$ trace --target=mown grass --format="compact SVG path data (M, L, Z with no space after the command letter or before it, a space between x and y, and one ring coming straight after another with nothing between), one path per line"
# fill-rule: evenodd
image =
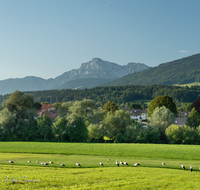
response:
M200 146L196 145L178 145L156 144L114 144L84 143L55 143L47 142L49 143L41 142L0 142L0 153L28 153L51 154L56 154L75 155L79 155L114 156L122 156L150 158L176 159L187 160L200 160Z
M78 143L61 143L17 142L0 142L0 181L0 189L88 189L198 189L200 173L199 169L200 163L200 146L190 145L169 145L147 144L100 144ZM28 182L18 183L5 182L4 175L11 179L26 176L28 179L41 181L37 183ZM115 160L128 162L130 166L124 166L116 167ZM54 161L53 165L43 166L35 162L36 160L43 162ZM75 161L77 161L82 165L81 168L76 168ZM140 167L132 167L135 162L141 163ZM185 164L186 170L182 170L181 163ZM192 165L194 171L190 173L189 166ZM99 165L100 161L104 163L104 168ZM8 162L9 159L14 161L14 165ZM66 164L61 168L60 163ZM162 160L166 165L162 166ZM32 163L27 163L28 159Z
M127 168L123 167L117 168L79 168L75 169L57 168L48 168L20 166L0 166L1 173L0 174L0 180L3 180L0 183L0 189L198 189L200 184L199 178L200 174L199 172L192 172L168 169L150 168L135 168L131 167ZM5 182L5 176L8 176L9 179L13 179L13 178L21 180L21 183ZM22 182L23 176L27 176L27 180L41 180L38 182Z

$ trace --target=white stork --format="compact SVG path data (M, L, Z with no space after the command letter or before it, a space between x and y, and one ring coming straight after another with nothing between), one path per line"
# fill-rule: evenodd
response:
M124 161L124 165L126 165L127 167L128 163Z
M31 163L30 159L29 161L28 159L28 163Z
M165 163L162 162L162 165L165 166Z
M120 161L120 165L123 165L123 162Z
M100 161L100 166L103 167L103 163L101 162Z
M36 163L38 163L40 162L36 160Z
M63 168L65 165L60 163L60 164Z
M14 161L9 160L8 159L9 163L14 163Z
M192 173L193 170L192 165L190 165L190 170Z
M138 163L136 163L132 165L136 166L139 166L141 164Z
M55 164L51 161L49 161L50 164Z
M81 167L81 166L76 160L76 163L77 167Z
M181 166L183 169L184 171L185 169L185 167L182 163Z
M119 164L116 159L116 165L119 166Z

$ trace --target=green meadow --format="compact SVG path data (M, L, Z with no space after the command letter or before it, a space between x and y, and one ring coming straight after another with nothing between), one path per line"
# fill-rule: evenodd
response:
M68 143L36 142L0 142L0 189L88 189L198 189L200 183L199 179L200 175L199 166L200 168L200 146L192 145L140 144L112 144ZM117 167L115 163L116 159L118 161L125 161L130 165ZM35 162L47 162L52 161L55 163L45 166ZM27 176L27 180L40 180L38 181L23 181L23 176ZM75 162L81 163L81 167L77 168ZM137 162L141 164L139 167L132 166ZM189 167L191 164L194 172L190 172ZM186 170L182 170L181 163L186 167ZM98 162L102 161L104 165L102 168ZM11 165L8 160L15 161ZM166 166L162 166L161 162L165 162ZM64 164L64 167L60 166L60 163Z

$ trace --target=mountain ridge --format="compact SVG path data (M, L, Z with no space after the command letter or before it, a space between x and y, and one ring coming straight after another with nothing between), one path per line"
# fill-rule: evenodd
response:
M106 86L110 86L129 85L146 85L161 84L165 85L184 84L194 82L200 82L200 53L194 55L175 60L170 62L163 63L155 67L150 68L137 73L133 73L123 77L115 81L106 84Z
M111 78L116 79L128 74L132 72L138 72L142 70L150 68L144 64L132 62L122 66L116 63L105 61L99 58L94 58L90 61L85 63L82 63L79 69L73 69L62 74L54 78L44 79L40 77L31 76L27 76L23 78L12 78L0 81L0 94L8 94L14 92L15 90L26 91L30 91L47 90L56 89L60 86L69 81L82 78ZM96 82L99 84L99 81ZM87 84L86 87L87 89Z

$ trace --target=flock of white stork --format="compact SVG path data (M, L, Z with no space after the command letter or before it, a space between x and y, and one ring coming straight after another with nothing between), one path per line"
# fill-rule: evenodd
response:
M124 161L125 162L121 162L120 160L119 164L116 159L116 166L120 167L118 166L123 165L127 166L128 164L128 163ZM44 162L42 162L36 161L36 163L41 163L39 164L44 165L55 164L51 161L48 162L50 163ZM81 167L81 166L77 161L75 162L77 167ZM137 166L141 165L139 163L135 163L134 165L133 163L133 166ZM9 163L13 164L15 162L10 160L9 160L8 159ZM190 171L192 172L193 170L192 165L190 165ZM182 163L181 166L183 169L184 171L185 169L185 167ZM103 163L101 162L100 161L100 166L103 167ZM60 164L63 168L65 165L61 163ZM165 164L166 163L162 162L162 165L165 166ZM28 159L28 163L31 163L30 159L29 161ZM105 163L109 163L107 162L110 161L110 159L107 159L109 160ZM200 171L200 166L199 169Z

